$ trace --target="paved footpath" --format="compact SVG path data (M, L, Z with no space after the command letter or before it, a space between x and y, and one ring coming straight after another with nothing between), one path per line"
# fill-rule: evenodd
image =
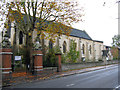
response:
M83 73L96 70L107 68L112 66L119 65L117 64L111 64L113 65L102 66L92 67L79 70L68 71L66 72L61 72L61 74L60 75L56 75L56 77L68 76L71 75Z
M87 68L76 70L72 70L60 72L56 72L51 74L46 74L40 75L36 77L37 76L28 76L13 78L15 79L11 80L8 86L14 86L18 84L28 83L31 82L40 81L53 79L67 76L77 74L83 73L96 70L102 69L110 67L117 65L119 64L111 64L113 65L101 66Z

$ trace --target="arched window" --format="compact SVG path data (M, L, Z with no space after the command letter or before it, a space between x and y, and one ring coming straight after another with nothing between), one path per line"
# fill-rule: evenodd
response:
M64 40L63 47L63 53L66 53L66 42Z
M21 30L19 33L19 44L23 44L23 34Z
M53 48L53 44L51 39L49 42L49 49L52 49Z
M91 46L90 44L89 49L90 55L92 51L91 49Z
M85 54L85 45L83 44L82 46L83 54Z

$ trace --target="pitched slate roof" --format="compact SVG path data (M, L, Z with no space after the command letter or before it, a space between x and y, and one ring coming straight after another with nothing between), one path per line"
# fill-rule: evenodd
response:
M78 37L81 38L91 40L93 39L84 31L76 29L72 29L71 34L70 32L70 36Z
M84 31L76 29L72 29L72 33L71 31L70 36L78 37L81 38L91 40L93 39ZM23 13L24 17L23 17L25 24L27 21L26 14L25 16ZM50 24L48 23L50 22L46 21L47 24ZM16 14L18 14L18 12L13 13ZM38 20L35 21L38 22ZM31 16L31 18L32 18L32 17Z
M103 41L93 40L95 42L103 43Z

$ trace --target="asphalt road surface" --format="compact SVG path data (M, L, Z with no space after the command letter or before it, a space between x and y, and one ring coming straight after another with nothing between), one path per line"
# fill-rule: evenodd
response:
M116 64L115 66L104 68L106 69L102 69L94 71L78 74L68 76L54 79L52 80L47 80L40 82L40 81L24 84L22 84L10 87L11 88L119 88L120 86L118 83L118 67Z

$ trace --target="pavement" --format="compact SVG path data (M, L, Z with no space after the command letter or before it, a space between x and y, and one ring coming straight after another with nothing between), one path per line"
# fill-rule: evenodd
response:
M113 65L100 66L87 68L74 70L63 71L61 72L56 72L48 74L44 74L46 73L39 75L35 76L37 75L32 75L28 74L21 72L23 73L17 73L19 74L14 73L12 78L11 79L9 84L3 84L3 87L14 86L16 85L25 83L38 81L49 80L62 77L70 76L71 75L83 73L93 71L106 68L111 67L116 65L118 64L111 64ZM15 76L16 75L18 76Z
M78 70L74 70L65 72L61 72L61 74L59 75L54 76L57 77L55 78L62 77L71 75L78 74L92 71L106 68L117 65L118 64L111 64L113 65L100 66L87 68Z

